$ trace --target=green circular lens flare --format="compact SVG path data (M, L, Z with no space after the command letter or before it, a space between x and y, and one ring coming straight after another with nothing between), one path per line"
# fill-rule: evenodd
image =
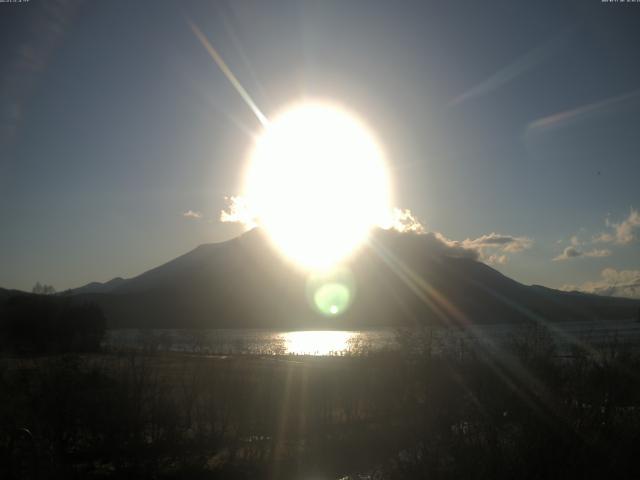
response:
M355 295L355 282L353 276L347 267L336 267L330 271L316 272L310 275L307 282L307 294L310 305L317 311L323 315L329 317L339 316L345 312L353 302Z
M314 304L319 311L325 315L331 316L338 315L346 310L350 303L351 295L348 287L339 283L328 283L318 287L313 296Z

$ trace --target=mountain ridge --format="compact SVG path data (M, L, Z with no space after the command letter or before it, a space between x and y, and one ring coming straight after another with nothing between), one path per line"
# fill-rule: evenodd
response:
M463 326L478 323L486 323L633 318L640 301L591 295L577 295L540 286L523 285L463 252L448 251L427 235L380 230L373 232L370 240L358 250L348 264L354 278L355 296L352 306L341 316L326 317L315 312L310 302L306 274L288 263L274 250L265 234L257 228L226 242L200 245L192 250L141 274L92 291L71 290L70 294L76 298L95 301L102 306L111 326L173 328L187 327L228 328L356 328L430 323Z

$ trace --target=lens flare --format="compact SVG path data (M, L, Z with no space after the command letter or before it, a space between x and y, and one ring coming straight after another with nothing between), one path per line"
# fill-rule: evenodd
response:
M314 309L321 314L328 317L332 317L340 315L346 311L351 305L355 296L355 283L352 273L345 267L339 267L332 270L319 273L315 273L310 275L307 282L307 295L309 302Z
M314 303L319 311L326 315L336 315L343 312L350 305L350 294L349 290L345 285L338 283L329 283L319 287L314 294Z

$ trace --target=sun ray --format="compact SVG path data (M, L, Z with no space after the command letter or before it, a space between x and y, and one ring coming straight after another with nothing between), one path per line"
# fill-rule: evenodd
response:
M235 89L252 111L263 126L265 126L269 123L267 118L261 111L251 97L231 70L224 61L220 54L215 49L201 30L191 21L187 20L191 29L202 45L224 74Z

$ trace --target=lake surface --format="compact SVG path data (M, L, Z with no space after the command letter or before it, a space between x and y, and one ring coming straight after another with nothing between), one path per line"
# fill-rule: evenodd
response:
M221 329L199 330L173 329L154 329L150 330L122 329L108 330L104 345L109 348L134 348L205 354L304 355L345 355L396 349L400 347L396 331L391 328L362 330L284 331L245 329ZM546 325L551 337L561 353L568 353L574 345L584 345L600 347L614 344L640 350L640 323L630 321L617 321L570 322ZM503 342L532 335L531 327L523 325L492 324L463 329L432 328L433 345L436 350L454 347L462 342L471 342L491 347Z

